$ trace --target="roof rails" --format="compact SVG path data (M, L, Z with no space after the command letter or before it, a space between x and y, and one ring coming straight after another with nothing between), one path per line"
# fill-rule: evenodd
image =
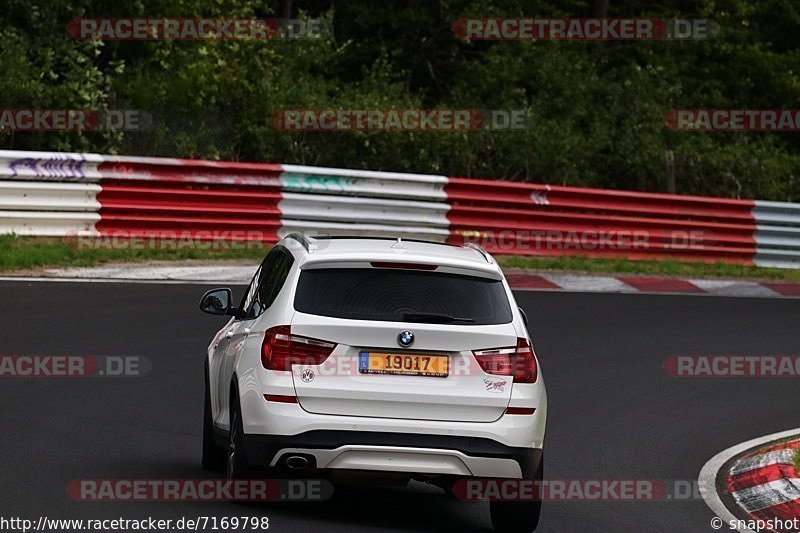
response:
M294 240L301 244L304 248L309 254L313 253L315 251L315 247L313 242L313 238L308 237L301 233L297 232L293 232L288 234L283 238Z
M318 235L313 238L316 240L330 240L353 239L360 239L381 240L392 241L396 242L399 237L404 242L410 242L426 244L430 244L452 246L456 246L444 242L432 240L409 238L402 236L391 236L369 235L370 236L353 234L354 235Z
M482 247L477 244L473 242L467 242L462 245L463 248L473 249L479 253L483 256L487 263L492 264L494 262L492 258Z

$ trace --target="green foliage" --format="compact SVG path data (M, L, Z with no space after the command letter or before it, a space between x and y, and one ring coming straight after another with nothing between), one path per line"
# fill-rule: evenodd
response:
M277 16L282 3L250 0L138 0L126 3L123 14L111 0L48 1L8 0L0 18L0 108L136 108L153 115L153 128L143 132L72 132L40 133L0 132L0 148L70 150L289 163L511 179L573 185L656 191L666 190L664 152L673 151L678 190L683 193L800 201L800 133L710 133L669 131L663 123L665 113L672 108L800 108L800 56L795 37L800 29L800 9L793 0L667 0L655 6L635 0L611 0L610 17L711 17L721 24L719 37L706 41L668 42L462 42L450 30L457 19L468 17L591 17L593 2L586 0L455 0L334 3L321 0L294 3L293 18L328 18L335 28L331 38L259 42L231 41L75 41L65 33L71 18L120 16L249 18ZM271 125L271 115L279 108L356 109L442 108L523 109L532 117L530 129L507 132L281 132Z

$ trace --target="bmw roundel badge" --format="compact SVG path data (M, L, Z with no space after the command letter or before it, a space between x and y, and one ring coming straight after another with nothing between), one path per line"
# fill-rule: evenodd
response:
M414 340L414 334L410 331L406 330L399 333L397 339L399 345L403 347L409 347L413 344Z

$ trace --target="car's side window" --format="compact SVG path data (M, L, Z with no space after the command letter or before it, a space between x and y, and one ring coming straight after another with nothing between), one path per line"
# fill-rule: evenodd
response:
M240 306L240 313L238 318L247 318L257 294L258 289L263 283L271 271L271 267L274 263L279 255L279 251L273 248L267 255L255 273Z
M269 280L263 286L259 288L257 298L258 303L262 306L262 311L271 306L284 285L293 261L293 257L289 252L283 251L274 268L273 274Z
M243 306L244 311L243 318L249 320L257 317L272 304L283 286L293 262L292 254L280 247L276 247L270 252L260 268L257 284L252 284Z

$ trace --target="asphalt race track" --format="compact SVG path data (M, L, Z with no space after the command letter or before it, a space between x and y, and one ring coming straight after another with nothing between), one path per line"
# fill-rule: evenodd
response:
M0 355L144 355L154 363L150 374L137 379L5 379L0 382L1 515L29 518L172 518L205 516L268 515L272 531L490 531L488 503L459 503L435 488L415 483L406 488L343 489L327 502L252 504L173 502L77 502L66 496L69 480L89 478L207 478L200 466L203 351L222 320L200 313L196 304L206 285L30 282L1 282L0 293ZM520 292L516 296L527 314L548 387L550 409L546 449L546 478L696 480L702 465L719 451L750 438L800 426L795 379L679 379L668 376L661 365L671 354L800 354L800 300L688 296ZM711 512L702 500L647 502L545 502L539 532L624 531L710 531Z

